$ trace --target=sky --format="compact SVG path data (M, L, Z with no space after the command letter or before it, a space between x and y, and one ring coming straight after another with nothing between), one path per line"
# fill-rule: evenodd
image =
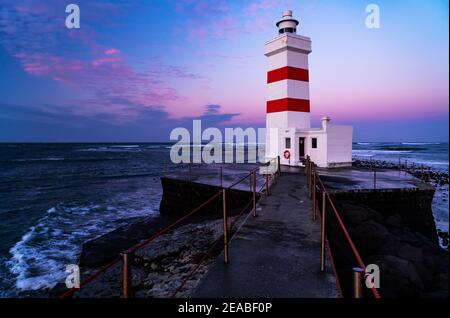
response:
M370 29L365 26L366 7L371 1L312 0L308 1L258 0L227 1L223 0L133 1L52 0L42 1L0 0L0 142L87 142L168 141L171 130L177 127L192 127L192 119L201 119L203 127L264 127L267 62L263 53L264 43L277 35L275 24L285 9L292 9L300 24L296 33L312 38L312 51L309 57L311 113L313 124L318 125L322 116L330 116L335 123L354 125L354 141L448 141L449 89L449 66L448 1L393 0L373 1L380 7L380 29ZM67 29L65 6L70 3L76 3L80 9L80 29Z

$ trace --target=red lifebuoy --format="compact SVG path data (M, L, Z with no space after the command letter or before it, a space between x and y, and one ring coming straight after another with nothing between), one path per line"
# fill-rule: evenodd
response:
M284 157L285 159L289 159L290 158L290 154L289 150L285 150L284 153Z

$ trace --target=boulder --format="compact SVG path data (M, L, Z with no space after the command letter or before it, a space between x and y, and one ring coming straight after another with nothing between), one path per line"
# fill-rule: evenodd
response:
M424 285L422 280L413 263L396 256L390 255L375 255L367 259L367 263L372 263L378 265L380 269L380 292L384 298L411 297L418 297L424 289Z
M383 223L389 227L400 227L404 226L402 217L398 214L395 214L385 219Z

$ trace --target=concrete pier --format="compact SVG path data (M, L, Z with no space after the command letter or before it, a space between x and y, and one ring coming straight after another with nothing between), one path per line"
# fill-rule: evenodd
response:
M337 203L342 202L350 202L363 204L378 211L386 218L396 214L401 217L406 225L413 230L419 232L438 244L438 240L435 223L432 211L432 202L435 191L434 187L423 181L404 171L385 169L376 169L376 176L373 170L353 167L352 168L336 169L317 169L327 190Z
M321 231L319 218L314 222L312 218L312 203L308 196L306 181L304 174L295 173L284 173L277 183L271 187L271 196L261 198L256 217L249 215L246 221L229 243L229 264L224 264L223 257L218 257L212 267L195 292L191 297L217 297L221 298L242 297L263 297L334 298L339 296L334 275L329 267L330 262L327 258L328 267L325 273L320 272Z

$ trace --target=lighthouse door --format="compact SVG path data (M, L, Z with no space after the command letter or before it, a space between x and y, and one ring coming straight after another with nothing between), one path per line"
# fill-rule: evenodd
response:
M304 158L305 156L305 139L304 137L300 137L299 140L299 156L300 158Z

